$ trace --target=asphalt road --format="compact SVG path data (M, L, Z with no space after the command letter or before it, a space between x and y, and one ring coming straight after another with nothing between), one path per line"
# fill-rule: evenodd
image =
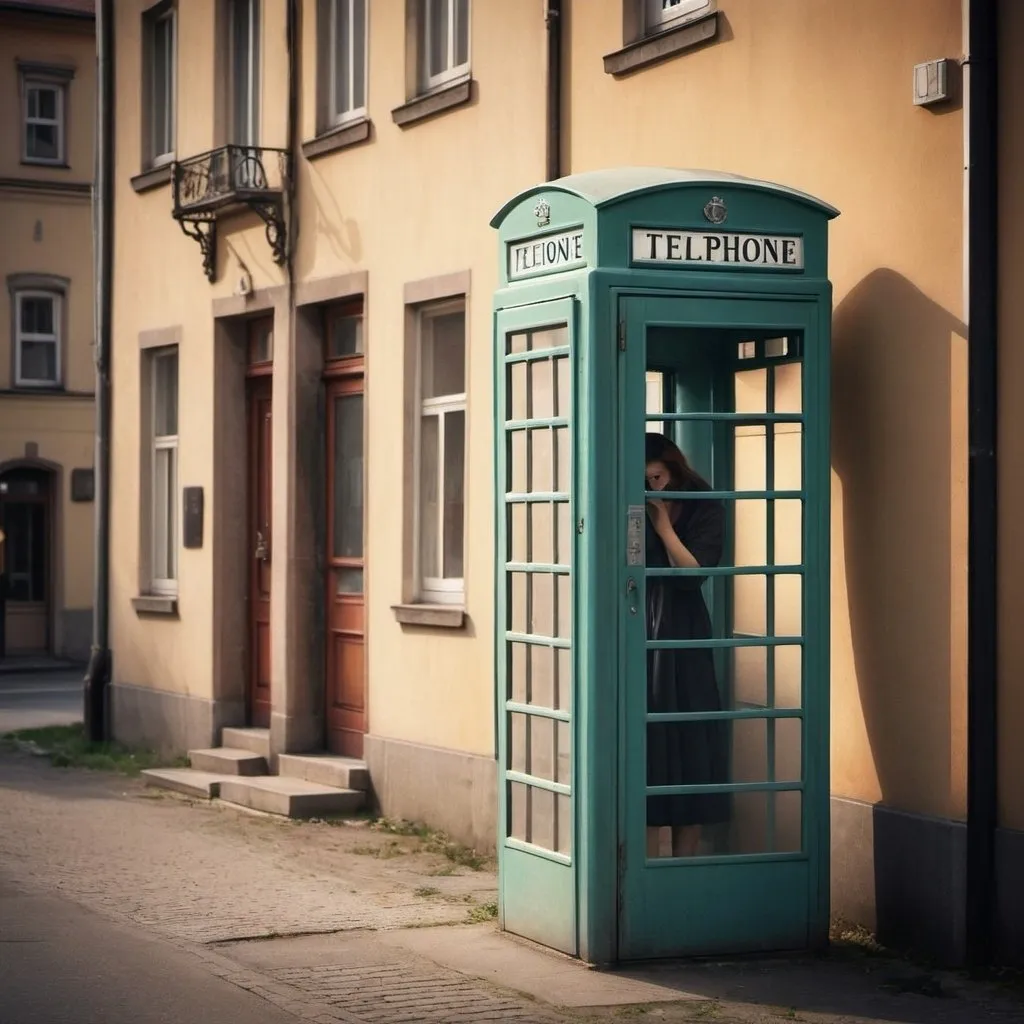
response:
M20 729L47 726L73 724L82 721L83 705L83 671L75 669L41 673L0 674L0 734ZM0 1014L0 1024L4 1020Z
M0 1023L5 1024L181 1024L188 1021L233 1024L294 1024L299 1018L214 975L194 955L155 938L142 929L111 922L86 909L56 897L28 894L0 876Z

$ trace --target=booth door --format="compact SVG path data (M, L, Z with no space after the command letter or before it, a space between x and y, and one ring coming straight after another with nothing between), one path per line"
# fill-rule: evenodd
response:
M496 336L496 469L497 523L496 610L499 777L499 876L501 924L505 929L570 954L577 953L575 728L574 615L573 443L574 369L574 301L565 299L498 313Z
M626 852L620 879L619 951L621 959L807 948L827 936L828 780L828 360L817 340L815 303L730 298L632 298L620 300L627 344L619 359L620 470L618 495L624 531L620 567L620 704L624 718L620 798L620 838ZM646 479L648 434L663 434L675 442L706 486ZM660 495L698 567L687 568L660 540L647 503Z

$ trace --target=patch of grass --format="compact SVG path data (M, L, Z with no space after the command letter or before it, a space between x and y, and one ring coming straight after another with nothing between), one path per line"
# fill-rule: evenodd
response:
M694 1007L693 1016L702 1019L711 1019L716 1018L720 1015L721 1009L717 1002L713 1001L702 1002Z
M450 839L445 832L432 829L425 824L393 819L379 818L371 823L370 827L375 830L398 836L418 838L422 842L421 852L441 854L455 865L467 867L475 871L485 870L493 865L492 859Z
M874 934L864 927L836 918L830 924L830 940L834 945L870 954L883 954L888 952L877 940Z
M449 877L454 876L457 872L457 868L455 864L450 863L430 872L429 873L428 877Z
M498 907L496 902L493 901L488 903L472 907L468 912L468 920L472 923L485 923L496 919L498 915Z
M418 888L414 891L414 895L420 898L430 898L440 895L440 888L426 886Z
M54 767L67 767L119 773L134 777L146 769L160 767L185 767L188 763L186 758L162 758L152 751L130 748L115 742L94 742L87 739L82 724L67 726L53 726L21 730L8 734L5 738L10 745L46 756Z

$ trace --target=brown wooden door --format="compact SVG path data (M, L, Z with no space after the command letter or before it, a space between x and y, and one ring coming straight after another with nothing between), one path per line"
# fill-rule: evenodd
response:
M5 475L0 486L0 527L4 533L2 570L4 577L0 586L6 585L5 622L2 632L6 648L0 655L41 655L50 651L50 590L51 560L50 475L42 470L22 469L12 471Z
M248 527L247 548L249 555L249 721L252 726L269 727L271 703L270 674L271 642L270 623L271 577L272 424L272 378L269 373L269 364L251 362L247 384L248 424Z
M331 752L361 758L367 723L365 650L364 467L364 385L361 337L361 305L349 304L327 315L327 563L326 741Z

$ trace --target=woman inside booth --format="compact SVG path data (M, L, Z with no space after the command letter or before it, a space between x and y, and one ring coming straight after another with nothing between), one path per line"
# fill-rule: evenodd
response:
M697 568L718 565L723 552L725 513L721 502L711 499L649 500L647 506L646 554L648 567ZM717 720L647 725L647 786L671 786L727 783L729 756L727 722ZM649 650L647 658L647 713L713 712L723 710L711 648ZM706 577L689 575L648 577L646 591L647 640L694 640L711 638L711 619L701 589ZM698 855L704 827L728 821L730 810L728 793L649 796L647 808L647 856L658 857L661 829L671 827L672 857ZM647 491L709 491L711 487L689 464L683 453L666 435L647 432L645 440Z

